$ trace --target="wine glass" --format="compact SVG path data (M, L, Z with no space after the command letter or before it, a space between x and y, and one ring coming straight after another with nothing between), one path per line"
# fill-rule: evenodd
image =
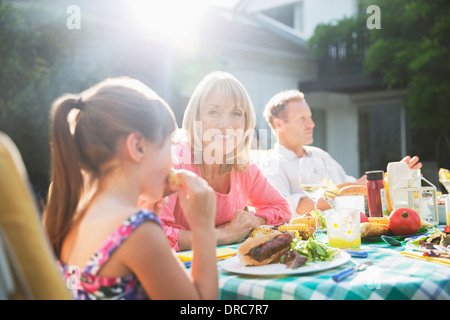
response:
M318 157L303 157L300 159L299 172L299 181L300 187L306 194L309 198L313 200L314 204L314 208L316 224L316 230L321 232L319 227L318 220L318 215L317 204L319 199L323 196L328 185L328 175L326 163L324 158Z

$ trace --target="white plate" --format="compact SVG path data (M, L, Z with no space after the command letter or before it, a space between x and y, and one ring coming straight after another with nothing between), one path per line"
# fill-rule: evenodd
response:
M268 276L279 275L303 274L317 272L337 267L342 265L349 261L351 257L347 252L339 251L331 261L322 261L308 262L304 265L295 269L287 268L285 264L270 264L262 266L243 266L238 256L235 256L221 262L220 265L223 271L234 273L250 275Z
M413 239L409 240L405 245L405 249L413 250L418 251L426 252L430 252L432 250L425 248L425 247L414 244L413 242L417 241L421 239L425 239L429 237L429 235L427 236L420 237ZM436 251L435 249L434 251Z

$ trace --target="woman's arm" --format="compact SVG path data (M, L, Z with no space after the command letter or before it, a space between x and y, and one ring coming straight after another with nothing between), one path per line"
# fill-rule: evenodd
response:
M286 199L269 183L267 179L255 165L252 165L249 169L253 179L252 183L249 187L248 201L248 205L254 207L258 211L254 214L265 219L267 224L272 225L278 225L290 220L291 216L292 216L290 207Z
M224 245L241 242L253 229L257 228L261 225L266 224L265 218L254 215L254 213L242 210L237 210L230 221L219 226L215 230L216 232L215 237L217 240L217 245ZM180 251L193 249L193 240L191 231L187 230L179 230L178 237L178 247Z

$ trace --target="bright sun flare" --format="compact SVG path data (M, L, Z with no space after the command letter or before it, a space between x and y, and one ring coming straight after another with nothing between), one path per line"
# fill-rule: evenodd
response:
M133 0L129 2L138 26L143 32L158 36L171 43L179 45L187 43L194 40L200 24L206 12L207 4L206 0L150 0Z

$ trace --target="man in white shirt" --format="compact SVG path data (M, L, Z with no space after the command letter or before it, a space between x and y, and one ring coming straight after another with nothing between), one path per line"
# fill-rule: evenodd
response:
M366 176L357 179L346 174L342 166L325 151L319 148L306 145L313 144L313 129L315 125L312 116L310 108L307 103L302 92L295 90L287 90L277 94L269 100L264 111L264 117L272 130L278 138L278 143L270 150L265 158L259 164L260 168L269 180L289 202L293 216L297 213L302 214L314 209L313 201L300 189L298 177L299 171L299 162L302 157L323 157L326 161L329 179L336 185L346 182L366 183ZM418 169L422 166L417 156L412 158L408 156L403 159L411 168ZM326 200L322 197L318 202L318 209L325 210L331 208Z

